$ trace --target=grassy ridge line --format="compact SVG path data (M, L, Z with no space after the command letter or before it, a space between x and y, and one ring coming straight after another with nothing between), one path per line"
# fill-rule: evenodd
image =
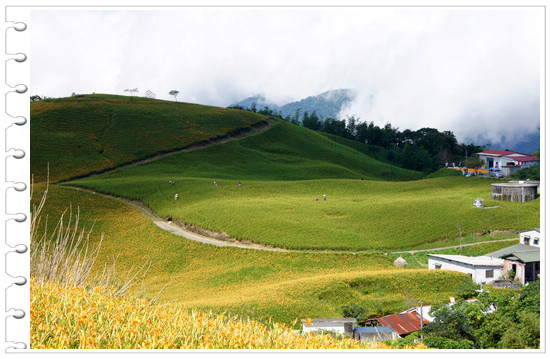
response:
M31 103L31 166L36 182L44 181L46 164L50 163L51 182L56 182L115 167L120 164L127 163L148 157L157 153L169 151L245 129L259 122L266 122L267 118L262 115L244 111L177 102L109 95L88 95L68 98L43 100Z
M85 175L64 180L64 182L74 181L79 179L92 177L97 175L110 173L117 170L133 166L141 165L161 158L169 155L200 149L212 145L224 143L228 141L248 136L267 130L273 125L274 121L270 119L264 122L255 123L249 127L236 129L229 133L195 143L182 148L178 148L167 151L161 151L155 154L145 158L127 163L123 163L111 168L96 172L91 172Z

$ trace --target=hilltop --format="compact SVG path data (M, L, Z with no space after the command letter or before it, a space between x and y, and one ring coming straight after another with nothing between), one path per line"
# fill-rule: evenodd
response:
M31 122L31 167L35 182L45 181L46 167L49 162L51 182L68 180L92 173L96 173L161 153L182 149L194 144L201 143L251 130L253 127L267 122L267 116L248 112L194 104L151 99L147 98L109 95L79 95L68 98L50 99L32 102L30 106Z

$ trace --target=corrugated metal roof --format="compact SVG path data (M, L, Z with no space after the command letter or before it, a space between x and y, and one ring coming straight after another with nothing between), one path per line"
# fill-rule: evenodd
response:
M536 257L538 256L538 260L540 261L540 248L538 247L521 244L515 244L515 245L490 253L486 255L491 257L498 258L509 257L507 256L513 255L519 258L518 255L530 261L537 261Z
M540 260L540 250L534 251L536 250L532 251L514 252L508 255L501 257L503 258L511 260L518 260L524 263L537 262L541 261Z
M411 313L392 314L384 317L376 318L383 326L387 326L393 329L400 335L411 333L420 330L420 317L418 313L414 312L409 312ZM424 324L428 324L430 321L423 320Z

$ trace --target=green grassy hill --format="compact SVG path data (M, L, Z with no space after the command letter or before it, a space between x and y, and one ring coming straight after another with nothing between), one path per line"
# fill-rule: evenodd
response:
M256 124L266 122L266 117L255 113L185 103L157 100L139 97L131 97L108 95L87 95L68 98L52 99L32 102L30 107L31 121L31 167L35 182L45 181L47 164L50 164L50 181L56 182L78 177L95 172L99 172L160 153L184 148L194 144L230 134L235 134Z

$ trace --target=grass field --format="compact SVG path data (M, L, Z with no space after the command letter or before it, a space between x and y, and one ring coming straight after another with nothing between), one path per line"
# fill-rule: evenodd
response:
M239 131L257 123L266 121L266 117L255 113L184 103L149 99L141 97L131 97L108 95L86 95L68 98L54 99L32 102L30 108L31 122L31 165L36 182L44 181L46 176L46 163L50 164L50 181L55 182L77 177L94 172L98 172L159 153L184 148L190 145Z
M71 182L98 191L141 201L162 217L173 217L185 223L225 233L234 238L290 249L379 250L393 250L412 249L470 233L482 233L494 230L518 231L538 226L540 222L540 200L524 203L498 202L486 199L485 206L500 206L491 210L480 210L473 207L473 199L490 197L491 180L481 178L441 177L422 180L411 180L418 174L380 163L351 148L337 144L311 131L285 123L279 122L269 130L247 138L187 153L174 154L150 163ZM387 178L400 178L402 181L386 181ZM242 188L237 186L239 179L243 184ZM177 183L173 186L169 184L170 179ZM180 199L174 202L176 192ZM325 193L328 200L322 200Z
M149 298L159 295L159 302L185 303L188 307L219 312L225 311L261 321L271 319L290 325L302 317L338 317L342 315L341 307L352 302L363 303L372 307L373 313L388 314L395 310L404 310L413 301L422 300L426 302L445 299L453 295L457 281L466 276L458 273L441 272L443 277L433 276L433 280L437 285L437 290L421 292L415 291L418 284L414 279L416 275L423 275L424 269L406 269L394 267L392 258L379 252L365 253L321 253L271 252L225 247L214 247L193 242L160 229L133 207L116 200L99 195L55 186L51 186L44 212L51 220L58 217L71 203L73 211L80 210L80 225L88 229L93 228L91 239L93 245L99 241L100 233L105 234L97 266L114 262L121 271L139 268L146 261L151 259L152 265L143 286L132 288L134 294L141 294ZM369 278L381 284L394 279L396 274L408 279L400 281L398 290L376 296L361 293L351 283L362 278ZM42 186L36 186L34 200L39 197ZM50 223L49 230L55 227Z

